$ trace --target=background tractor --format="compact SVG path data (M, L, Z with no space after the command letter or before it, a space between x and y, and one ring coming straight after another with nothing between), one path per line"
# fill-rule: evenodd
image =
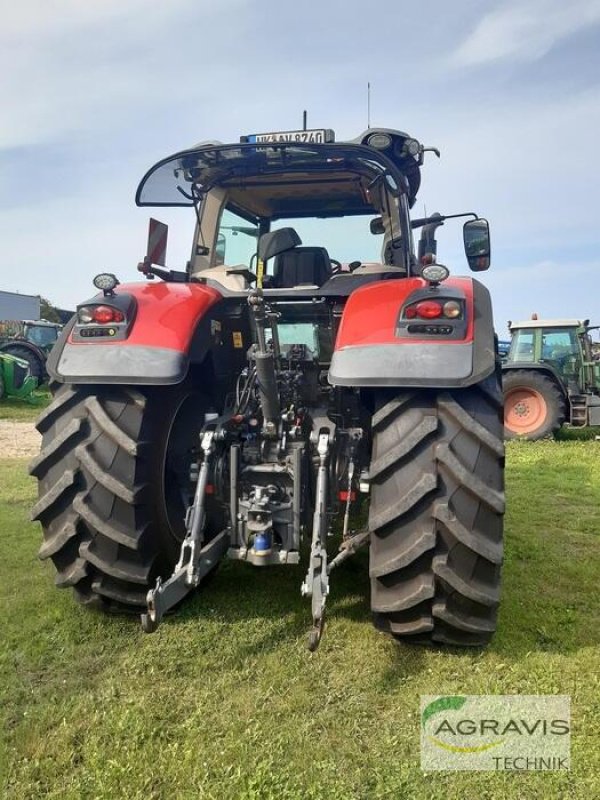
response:
M62 325L42 320L33 321L27 320L19 322L0 322L0 353L5 353L16 357L28 363L31 376L35 378L40 385L47 379L46 364L47 358L62 329Z
M312 604L311 649L319 643L332 573L361 546L369 545L372 611L376 628L408 641L474 645L486 643L496 627L502 555L503 475L502 399L489 292L477 279L449 276L449 269L436 262L435 231L449 215L411 219L426 147L400 130L370 129L353 141L337 141L329 129L246 135L236 144L205 143L162 159L143 177L135 199L139 206L186 206L194 212L195 226L190 261L180 270L165 268L166 226L151 219L147 256L138 267L149 282L122 284L109 272L93 279L99 293L79 306L48 361L55 399L38 420L43 449L30 468L39 481L39 499L32 513L45 531L40 556L54 561L59 587L72 587L79 601L105 609L142 612L143 629L149 632L226 557L256 568L305 563L301 592ZM489 224L470 212L463 228L466 257L473 271L490 267ZM359 502L368 497L368 524ZM422 229L417 253L412 229Z
M0 400L4 398L12 398L21 399L31 403L35 402L33 398L33 393L38 384L37 379L30 375L28 362L24 360L8 354L0 352Z
M600 425L600 363L594 351L594 344L591 339L589 322L571 319L545 320L533 320L510 324L512 340L508 355L503 364L503 379L505 418L505 434L508 439L518 437L534 440L553 435L565 422L576 427Z

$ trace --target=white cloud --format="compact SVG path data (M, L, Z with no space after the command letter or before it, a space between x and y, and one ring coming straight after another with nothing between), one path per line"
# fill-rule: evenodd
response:
M123 120L144 116L150 123L168 99L190 97L190 83L196 95L201 81L192 82L184 67L197 54L189 49L189 35L195 25L205 40L197 52L205 53L219 41L206 36L206 29L223 30L227 13L234 13L247 4L248 0L227 0L227 9L216 0L171 0L167 3L151 3L145 0L27 0L21 5L14 3L4 16L0 32L0 106L6 111L0 131L0 150L58 140L72 134L107 131Z
M501 60L534 61L544 56L561 40L600 21L600 0L571 0L567 3L562 0L524 0L507 3L503 4L483 17L451 57L451 62L459 66L473 66Z

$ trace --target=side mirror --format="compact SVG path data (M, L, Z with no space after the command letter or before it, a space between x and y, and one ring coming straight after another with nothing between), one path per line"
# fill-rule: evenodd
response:
M371 234L376 235L381 235L385 233L385 230L382 217L378 216L370 220L370 230Z
M483 271L488 269L490 265L490 237L488 220L483 219L468 220L463 227L463 238L465 252L471 271Z

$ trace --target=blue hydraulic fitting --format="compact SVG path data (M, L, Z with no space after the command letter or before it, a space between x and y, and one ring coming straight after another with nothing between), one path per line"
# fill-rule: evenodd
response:
M254 538L253 550L256 555L265 556L271 553L272 545L272 535L270 531L257 532Z

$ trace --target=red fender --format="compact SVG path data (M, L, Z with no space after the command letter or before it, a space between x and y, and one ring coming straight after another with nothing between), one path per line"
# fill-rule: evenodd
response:
M495 349L491 303L488 290L481 283L469 277L454 277L446 279L434 292L421 277L376 282L360 288L353 292L345 305L337 335L328 379L332 385L367 387L387 386L452 388L471 385L486 378L495 369ZM452 320L446 320L451 336L438 331L433 335L413 334L398 331L403 306L416 300L444 298L445 291L450 293L448 299L461 298L465 307L465 318L460 326Z
M195 332L200 322L222 297L218 291L203 284L193 283L160 283L121 284L118 288L112 303L117 304L120 295L127 304L127 297L135 299L130 312L135 314L131 327L114 338L104 337L84 338L77 332L85 326L73 324L67 329L55 347L48 361L48 373L59 382L92 383L170 384L182 381L187 372L189 363L188 352ZM103 295L97 295L88 304L103 303ZM105 298L105 303L111 305L111 298Z
M100 345L105 346L147 346L164 348L187 352L193 334L198 322L215 303L223 297L216 289L197 283L161 283L132 283L119 285L116 294L126 294L135 298L137 309L134 323L126 339L121 342L93 339L85 342L74 341L72 333L69 337L69 343L78 346ZM93 299L101 302L102 294Z
M431 339L416 338L400 342L396 334L396 329L400 310L414 292L427 288L429 284L420 277L376 282L357 289L349 298L345 306L335 345L335 351L348 347L387 344L412 347L431 343ZM472 278L450 277L440 287L439 292L442 297L445 286L462 291L466 300L467 330L465 341L473 341L473 282ZM439 344L454 344L455 340L444 341L440 338Z

